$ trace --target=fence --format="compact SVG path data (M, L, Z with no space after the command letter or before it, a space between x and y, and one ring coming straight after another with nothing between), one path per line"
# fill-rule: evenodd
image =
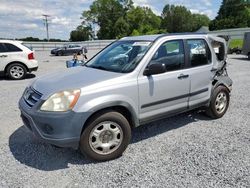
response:
M249 27L247 28L238 28L230 29L220 30L210 31L209 32L208 27L203 27L196 32L200 33L198 32L202 33L206 33L214 35L225 35L230 36L231 39L243 39L244 37L245 32L250 32L250 28Z
M103 48L115 40L95 40L97 41L93 41L73 42L24 42L25 45L33 49L38 51L41 50L50 50L54 48L61 47L65 44L71 43L72 44L79 44L86 47L90 50L99 50ZM206 27L205 30L200 30L196 32L203 32L214 35L227 35L231 37L231 39L243 39L245 31L246 32L250 32L250 28L245 28L227 29L225 30L209 31Z
M50 50L54 48L62 47L65 44L78 44L82 46L87 47L87 49L92 50L97 50L102 49L108 45L115 40L95 40L97 41L92 41L74 42L26 42L26 41L22 43L28 47L37 51L46 50Z

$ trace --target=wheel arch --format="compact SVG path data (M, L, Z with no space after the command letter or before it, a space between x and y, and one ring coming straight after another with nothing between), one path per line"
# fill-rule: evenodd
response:
M15 64L15 63L20 64L24 66L26 70L26 72L29 72L29 70L27 66L28 65L26 65L22 62L18 61L14 61L9 63L5 66L4 70L4 74L7 74L7 70L10 65Z
M212 91L213 93L213 90L219 86L223 86L227 88L229 92L230 93L232 89L232 84L233 84L232 80L228 77L224 77L220 76L222 77L217 77L217 78L213 80L212 85L213 86Z
M86 127L86 126L92 119L93 118L98 114L107 112L111 111L115 111L122 114L128 121L129 123L131 128L137 127L139 124L139 122L135 112L132 108L127 105L124 104L126 103L121 104L120 102L120 104L116 102L117 103L109 104L110 105L104 104L100 106L95 107L92 109L91 110L92 113L91 114L84 123L83 126L81 133L82 135L82 133Z

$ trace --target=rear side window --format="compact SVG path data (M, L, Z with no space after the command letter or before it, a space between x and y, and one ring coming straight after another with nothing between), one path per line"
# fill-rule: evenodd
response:
M184 68L184 48L183 41L181 40L175 40L173 41L169 41L162 44L156 52L150 62L150 64L154 64L158 63L161 64L165 64L167 71L172 71L179 70Z
M18 52L23 51L21 49L14 45L9 43L4 43L5 46L8 52Z
M211 53L209 48L205 40L201 39L194 39L192 40L187 40L189 55L189 56L191 67L195 67L209 64L210 62L211 64Z
M7 50L3 44L4 43L0 43L0 53L6 52Z

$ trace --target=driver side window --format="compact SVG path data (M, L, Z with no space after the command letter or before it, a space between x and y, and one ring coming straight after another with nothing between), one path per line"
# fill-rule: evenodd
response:
M183 69L185 64L184 57L184 45L182 40L175 40L173 41L169 41L162 44L158 49L154 55L150 62L150 64L165 64L167 72L176 70Z

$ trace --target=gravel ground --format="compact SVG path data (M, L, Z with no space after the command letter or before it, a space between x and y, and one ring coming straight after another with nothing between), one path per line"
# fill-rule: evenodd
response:
M20 97L25 87L35 76L30 74L28 79L20 81L11 81L0 77L0 100L1 104L0 113L1 122L0 127L0 187L250 187L250 94L250 61L245 60L242 56L229 56L229 73L234 82L230 108L224 117L218 120L212 120L203 115L196 112L190 112L134 129L132 142L121 158L109 162L95 163L80 155L79 151L59 148L43 143L32 136L22 124L17 104ZM36 76L65 69L65 60L72 57L50 57L47 52L37 52L37 58L41 64Z

